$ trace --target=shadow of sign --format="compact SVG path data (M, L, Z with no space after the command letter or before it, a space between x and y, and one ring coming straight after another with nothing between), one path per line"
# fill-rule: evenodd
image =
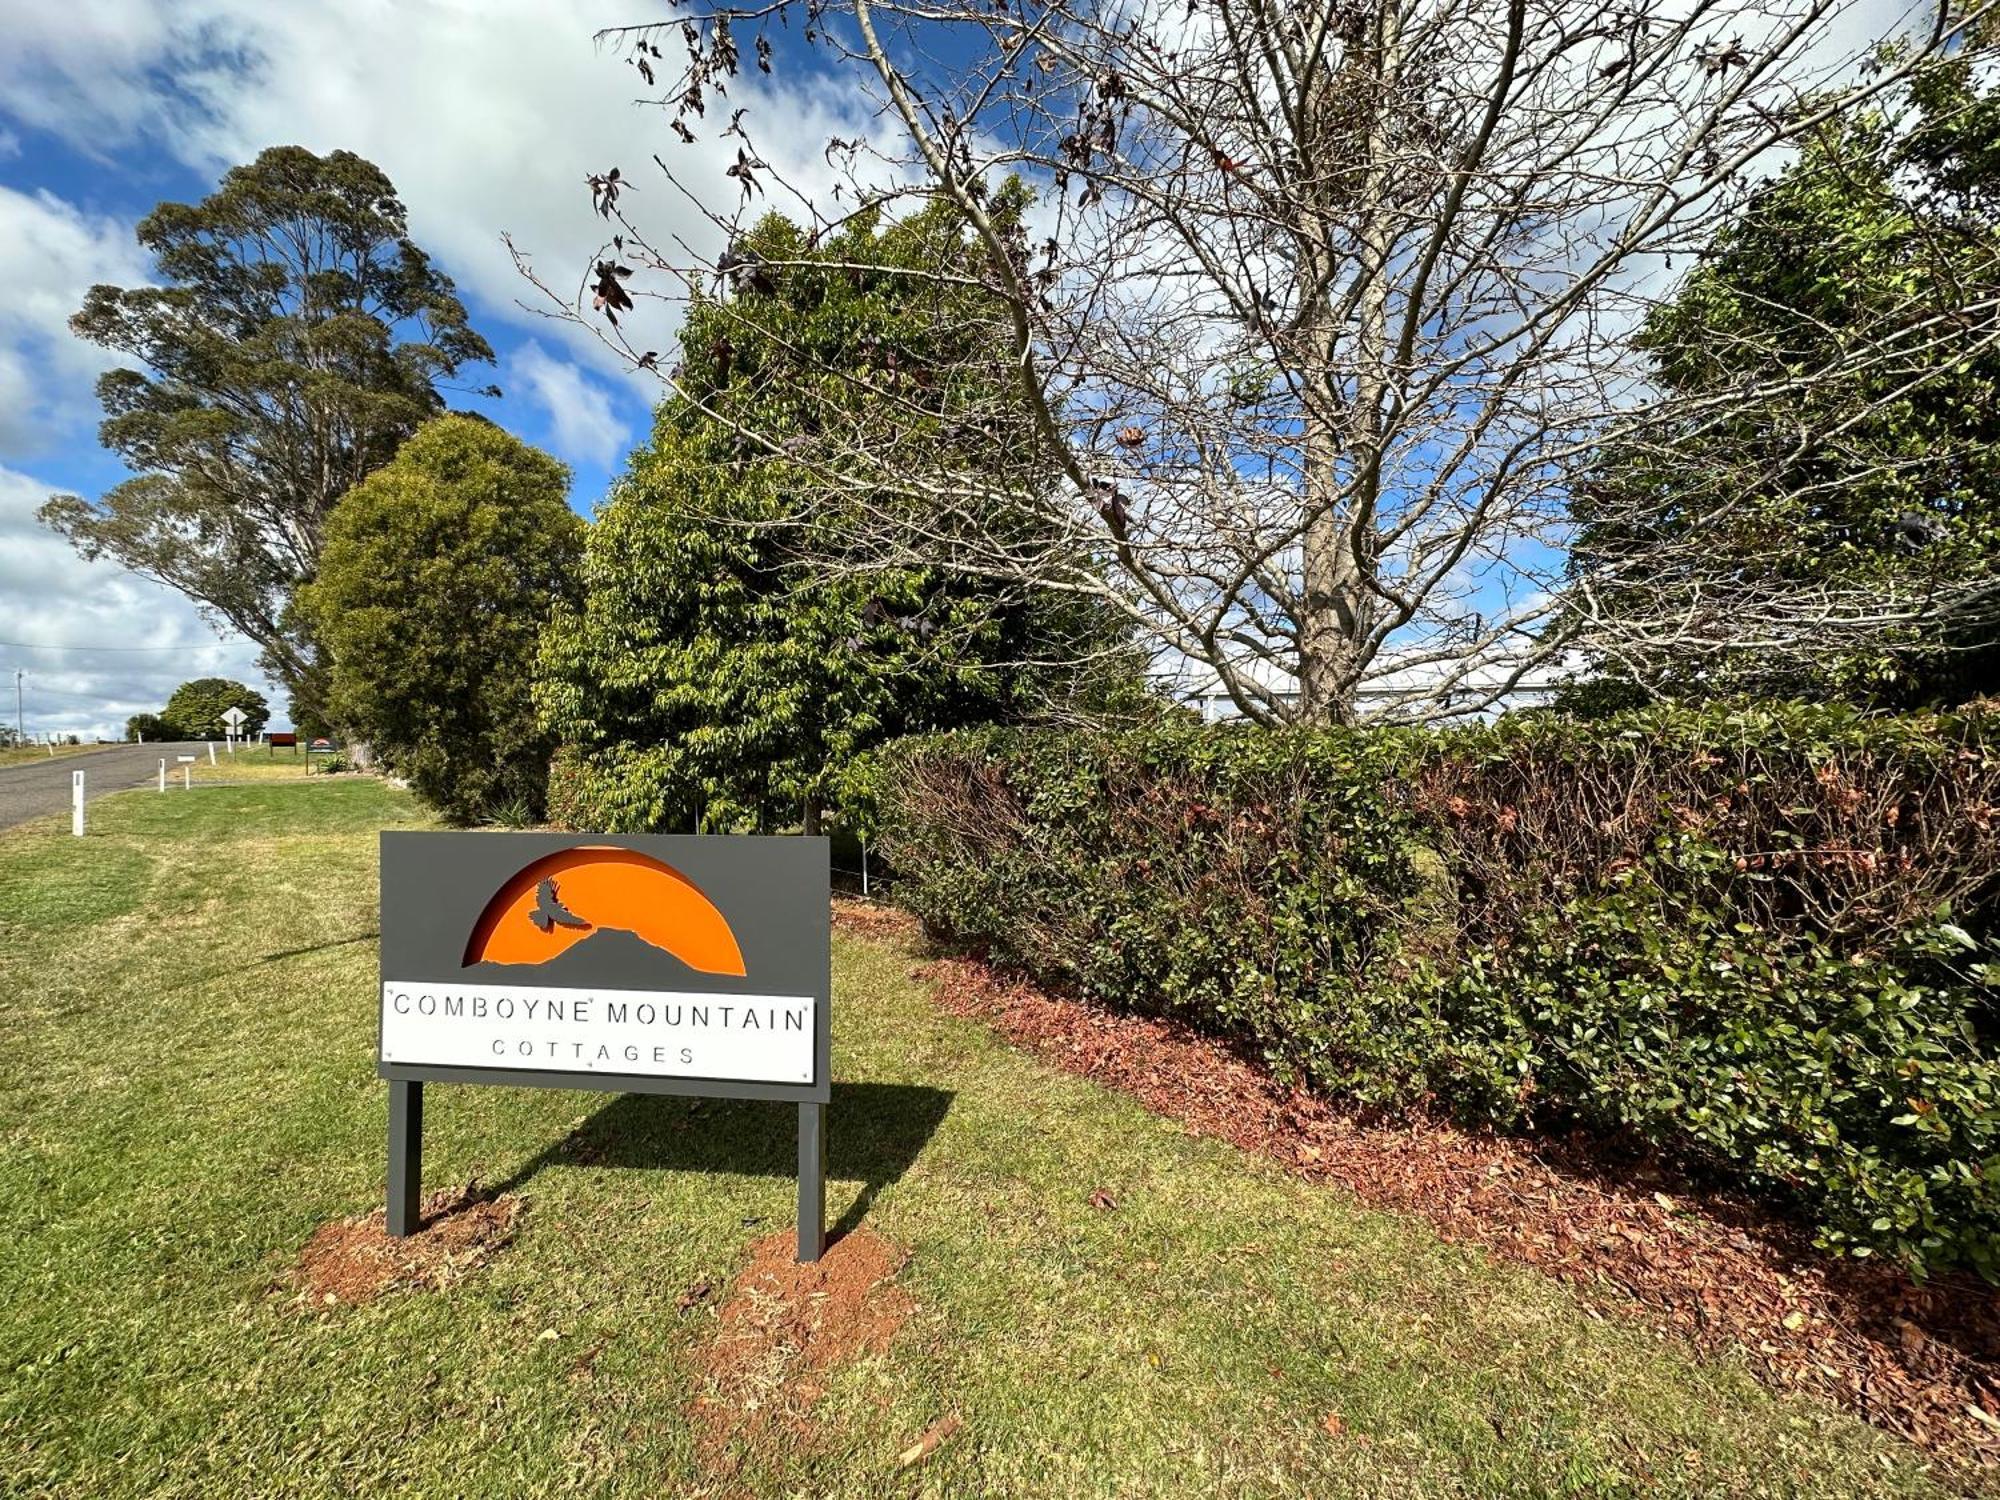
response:
M557 1142L526 1162L492 1192L516 1191L547 1166L599 1167L792 1177L796 1171L795 1140L790 1115L761 1101L633 1094L616 1097ZM827 1174L832 1180L863 1183L860 1194L830 1227L835 1238L859 1226L880 1191L902 1178L943 1122L954 1093L928 1086L866 1082L834 1082L831 1091L837 1125L827 1139Z

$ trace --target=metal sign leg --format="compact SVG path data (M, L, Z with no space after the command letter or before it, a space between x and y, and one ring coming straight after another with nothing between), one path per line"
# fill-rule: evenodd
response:
M814 1102L798 1104L798 1173L797 1260L803 1264L821 1259L825 1244L825 1105Z
M423 1083L390 1079L386 1224L388 1235L403 1238L419 1230L423 1116Z

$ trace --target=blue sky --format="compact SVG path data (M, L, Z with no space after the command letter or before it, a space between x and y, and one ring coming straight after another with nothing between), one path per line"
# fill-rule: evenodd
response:
M11 294L0 308L0 683L23 671L27 730L110 735L188 676L220 673L261 684L248 642L217 637L185 599L103 563L87 564L31 519L50 492L101 493L125 473L96 443L92 383L108 359L72 338L64 325L90 283L144 281L149 270L132 237L133 223L161 199L198 200L226 168L272 143L357 151L388 171L409 211L412 234L453 277L498 360L465 383L502 387L498 402L456 395L572 466L572 505L588 514L645 430L658 387L573 331L518 305L536 295L515 271L501 238L508 233L553 283L571 288L606 234L591 210L584 174L618 164L637 185L649 233L710 249L719 232L666 187L649 157L672 148L665 115L638 102L642 82L618 52L592 42L598 27L666 17L659 0L349 0L339 6L254 0L90 0L84 7L0 0L0 275ZM860 127L823 78L782 76L746 80L731 92L783 136L758 136L759 151L809 181L827 135ZM735 145L705 141L675 160L698 189L713 177L713 201L728 206L736 193L722 173ZM640 347L670 348L675 314L659 304L636 320Z

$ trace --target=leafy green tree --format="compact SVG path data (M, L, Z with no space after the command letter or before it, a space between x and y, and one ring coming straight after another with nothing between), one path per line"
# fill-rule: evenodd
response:
M540 815L551 743L534 719L532 677L537 641L553 607L574 599L585 524L565 503L570 474L559 462L479 417L449 416L423 426L390 463L350 491L330 517L318 578L300 593L300 607L332 656L331 705L335 718L368 741L387 767L407 777L416 791L455 821Z
M1835 120L1809 138L1797 162L1758 193L1642 330L1659 385L1676 396L1715 395L1722 417L1695 404L1679 426L1614 446L1580 498L1572 567L1612 626L1637 641L1610 675L1662 697L1752 692L1846 696L1889 704L1958 699L2000 687L2000 493L2000 108L2000 97L1961 56L1928 66L1894 108ZM1729 399L1741 389L1765 393L1748 404ZM1873 346L1865 363L1846 355Z
M56 496L40 515L87 557L105 556L187 594L211 616L260 645L265 669L308 708L323 695L321 652L291 608L296 590L316 574L324 520L341 495L390 458L416 426L444 409L439 384L493 354L469 323L451 282L407 236L404 209L382 171L353 153L276 146L226 173L218 190L198 204L162 203L140 222L136 237L154 257L160 284L129 288L95 285L70 324L77 335L132 362L100 378L101 440L136 472L99 499Z
M849 443L925 444L947 465L1002 474L1012 484L1050 483L995 327L1002 311L959 270L976 252L954 212L939 206L885 228L864 212L822 245L774 214L734 247L729 295L695 303L680 334L679 393L658 409L651 443L637 452L590 532L581 606L559 611L545 637L538 694L548 726L565 742L563 812L572 820L616 828L730 828L799 821L812 829L845 762L867 746L908 731L1137 704L1134 654L1104 605L1081 594L1015 590L924 565L851 567L869 517L890 502L874 494L848 512L826 505L827 474L804 475L786 455L745 434L841 428ZM1011 189L994 211L1018 216L1026 197Z
M245 736L256 736L269 720L268 704L264 696L238 681L219 677L208 677L183 683L173 692L159 717L169 737L183 739L222 739L228 731L223 716L231 707L241 708L245 716L240 733Z
M162 741L173 737L171 726L161 714L141 713L132 716L126 721L124 738L128 741Z

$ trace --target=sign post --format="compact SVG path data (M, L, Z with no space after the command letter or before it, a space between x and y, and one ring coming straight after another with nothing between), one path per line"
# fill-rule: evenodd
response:
M72 835L81 838L85 833L85 772L81 770L72 772Z
M233 754L236 739L241 735L242 726L247 716L239 706L231 705L221 716L226 729L227 747L228 753Z
M798 1259L819 1260L825 1241L826 1106L830 1099L830 856L825 838L388 832L381 835L381 997L378 1074L389 1083L387 1229L399 1237L419 1229L424 1084L446 1082L766 1100L796 1104L798 1115Z

